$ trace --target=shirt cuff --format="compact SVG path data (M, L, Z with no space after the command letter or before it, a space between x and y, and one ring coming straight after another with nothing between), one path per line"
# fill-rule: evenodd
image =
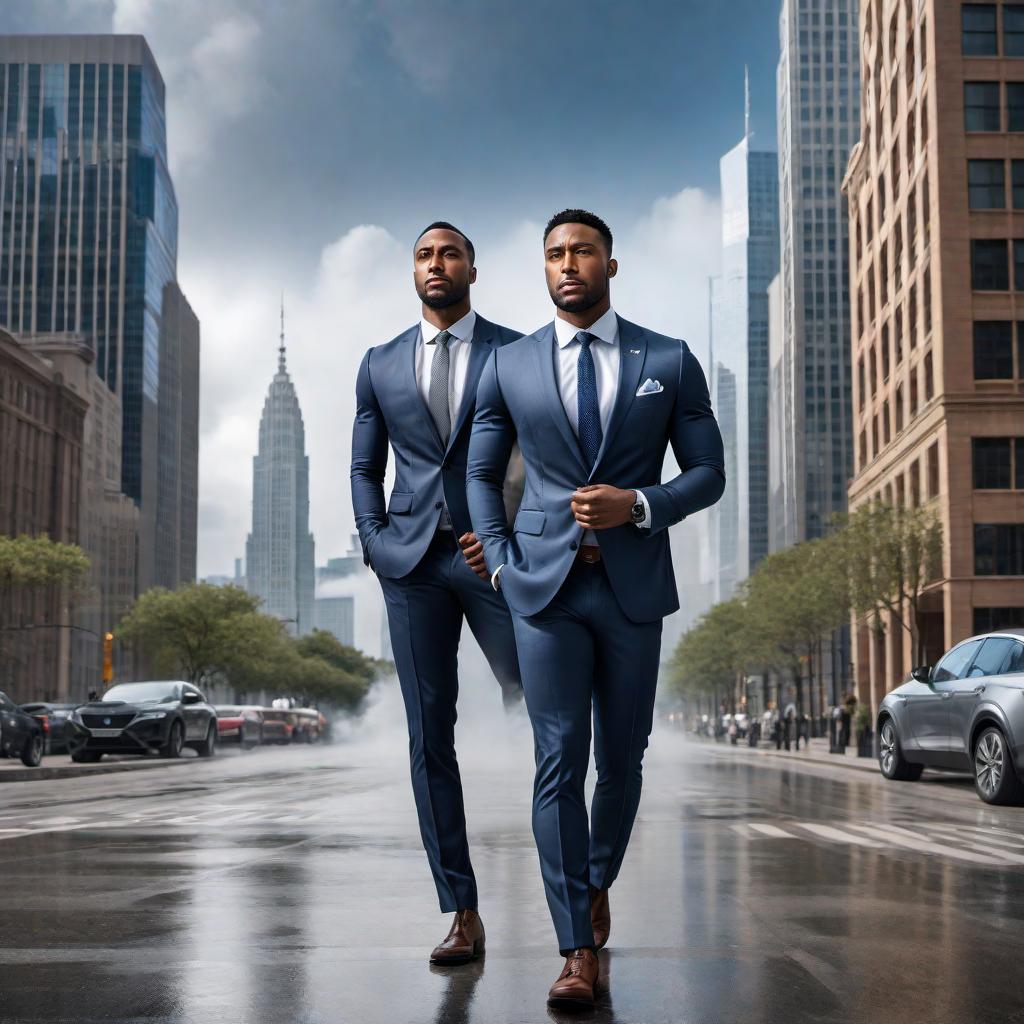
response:
M501 572L505 566L505 562L501 564L491 576L491 584L493 589L497 592L500 590L499 579Z
M637 502L643 504L644 510L644 519L635 525L639 528L644 529L649 529L652 525L651 509L648 500L641 490L634 488Z

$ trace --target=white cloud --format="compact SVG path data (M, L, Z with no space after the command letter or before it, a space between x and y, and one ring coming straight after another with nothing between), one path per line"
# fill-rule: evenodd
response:
M262 35L260 23L237 2L211 4L201 0L116 0L113 16L113 31L146 34L167 86L167 109L171 167L174 174L199 169L213 149L220 130L232 121L257 108L265 91L264 79L260 72L260 46Z
M353 228L323 250L313 281L303 294L292 287L286 299L288 362L304 415L311 470L311 525L316 539L318 564L347 550L353 526L348 479L356 368L367 347L386 341L417 320L419 309L413 288L409 247L381 227L365 225ZM244 555L244 539L250 527L251 467L265 394L276 365L279 281L254 278L251 267L234 269L191 262L182 284L202 321L202 357L199 575L231 571L234 557ZM612 294L619 313L655 330L688 338L699 355L707 349L707 277L718 268L719 220L717 203L699 190L689 189L658 201L635 224L615 225L620 271ZM473 304L488 318L531 332L552 316L541 261L541 225L522 221L499 240L477 239L479 274Z

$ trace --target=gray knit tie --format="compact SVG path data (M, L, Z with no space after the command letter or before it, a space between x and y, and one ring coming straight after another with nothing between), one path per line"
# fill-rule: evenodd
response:
M451 430L451 416L449 400L450 353L448 346L452 335L446 330L440 332L431 344L435 345L431 366L431 374L428 395L428 406L443 444L447 445Z

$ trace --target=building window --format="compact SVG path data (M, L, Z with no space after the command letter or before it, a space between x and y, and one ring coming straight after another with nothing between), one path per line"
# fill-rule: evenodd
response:
M1012 464L1013 448L1012 439L1006 438L977 437L972 439L972 453L973 485L974 489L1011 489L1013 480Z
M962 52L964 56L998 56L998 46L996 8L996 4L964 4L962 8Z
M918 410L919 402L918 372L916 367L911 367L910 373L909 410L911 417L915 416Z
M937 440L929 448L927 454L928 484L928 495L929 499L937 497L939 490L939 445Z
M917 508L921 501L920 486L920 463L918 459L914 459L910 465L909 502L911 508Z
M978 575L1024 575L1024 524L979 524L974 525L975 573Z
M895 431L897 435L903 430L904 422L904 407L902 385L896 388L894 401L895 405Z
M969 207L973 210L998 210L1005 209L1005 178L1004 161L1000 160L980 159L968 161L968 181Z
M883 403L881 415L882 415L882 430L883 444L888 445L891 440L891 435L890 416L889 403L886 399Z
M923 362L925 381L925 402L930 401L934 394L934 381L932 353L929 351L925 354Z
M882 380L887 381L890 375L890 336L888 324L883 324L881 334L881 366Z
M969 132L997 132L1001 130L1000 115L1000 84L996 82L965 82L964 87L965 129Z
M974 375L977 380L1013 379L1012 323L1000 321L977 321L973 325Z
M1007 103L1008 115L1007 132L1024 132L1024 83L1007 83Z
M978 634L992 632L996 632L1024 627L1024 607L978 607L973 610L973 633Z
M1013 204L1013 209L1024 209L1024 160L1012 160L1011 165Z
M931 284L930 265L925 271L922 280L924 323L924 330L926 340L932 329L932 317Z
M972 239L971 244L972 274L972 289L980 291L1009 291L1009 275L1007 241L1003 239L992 240L986 239Z
M1003 9L1003 51L1005 57L1017 57L1024 56L1024 5L1014 4L1004 4Z
M862 409L865 407L865 401L866 397L865 392L866 383L865 376L865 369L863 355L858 360L858 378L859 408Z

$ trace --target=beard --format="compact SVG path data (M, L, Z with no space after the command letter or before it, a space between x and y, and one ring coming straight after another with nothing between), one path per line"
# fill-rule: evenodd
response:
M447 293L433 294L428 294L425 289L417 285L416 290L419 298L423 304L432 309L439 310L460 303L465 299L469 292L468 284L461 287L453 283L451 288Z
M586 286L582 292L572 296L566 296L556 289L549 292L552 300L556 307L563 311L573 313L582 312L593 307L604 299L608 291L607 280L600 284L592 286Z

